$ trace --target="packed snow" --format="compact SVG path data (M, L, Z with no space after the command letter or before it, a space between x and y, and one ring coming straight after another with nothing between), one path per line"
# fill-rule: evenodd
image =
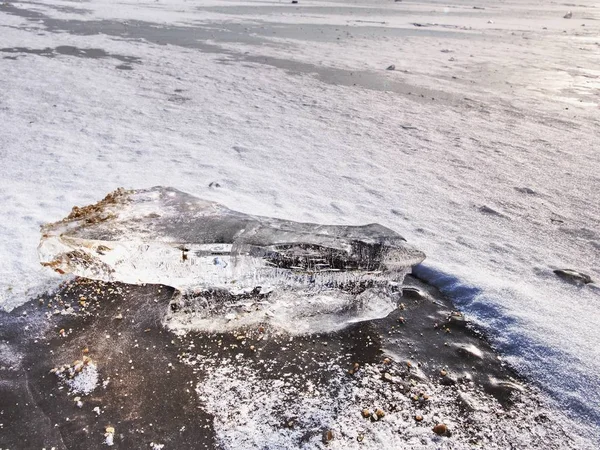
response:
M598 155L600 78L597 6L588 0L571 7L572 19L564 19L567 6L532 2L390 2L378 1L274 3L267 2L189 1L152 2L95 0L83 3L53 0L45 2L11 2L0 5L0 156L0 196L4 212L0 217L0 304L8 310L57 285L58 278L38 263L39 226L67 216L72 206L94 203L119 186L132 189L166 184L242 212L299 221L353 225L377 222L398 232L429 256L416 274L441 288L487 332L504 358L548 393L557 411L565 412L593 449L600 430L599 290L597 284L571 285L553 274L554 269L574 269L600 280L600 159Z

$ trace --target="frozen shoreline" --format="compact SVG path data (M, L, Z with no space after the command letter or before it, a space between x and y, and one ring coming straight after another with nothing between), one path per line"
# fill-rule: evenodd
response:
M379 222L401 233L429 255L427 266L457 278L459 287L475 294L454 299L484 328L512 366L549 387L558 408L570 410L591 440L600 425L595 375L600 372L597 287L574 288L553 275L553 268L575 268L600 279L598 260L600 216L597 188L599 181L597 84L597 8L593 6L543 8L514 3L478 11L475 2L448 9L437 3L356 5L327 4L331 11L314 2L287 12L246 1L243 11L216 1L200 10L189 7L194 2L155 4L93 2L75 5L60 1L45 3L13 3L0 7L2 80L0 118L7 125L0 134L2 158L0 189L4 209L0 224L2 306L9 309L32 298L29 288L58 284L37 265L38 225L64 217L73 205L91 204L118 186L135 187L168 184L246 212L304 221L350 224ZM106 57L92 58L85 52L38 54L14 49L50 50L62 47L104 50ZM390 7L402 10L382 19L383 25L358 21L378 21ZM123 70L116 56L139 59ZM416 27L411 23L436 23L444 26ZM574 18L561 18L569 7ZM361 74L355 87L350 74ZM396 71L384 71L389 64L396 64ZM446 28L457 24L471 29ZM187 43L180 40L198 33Z
M2 345L0 355L0 409L4 410L2 444L7 447L89 449L106 448L107 436L116 447L139 448L154 442L169 448L273 449L296 448L412 448L465 449L478 445L493 449L517 445L521 448L583 448L561 417L548 409L539 392L517 377L480 336L461 321L451 320L451 303L432 288L409 276L398 308L385 318L357 323L332 333L290 334L273 324L238 325L234 330L172 332L175 315L188 315L187 311L171 311L174 289L158 285L129 285L80 279L64 284L57 293L35 299L9 313L0 312Z

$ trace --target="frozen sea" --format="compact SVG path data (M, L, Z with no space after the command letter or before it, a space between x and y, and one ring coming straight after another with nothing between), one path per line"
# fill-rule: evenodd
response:
M137 1L133 0L47 1L1 3L0 13L0 306L8 310L57 285L61 280L38 264L39 225L65 217L73 206L93 203L117 187L144 188L159 185L170 186L243 212L308 222L355 224L378 222L400 233L428 256L415 274L437 286L485 331L504 359L543 389L557 414L565 415L590 448L597 448L600 432L600 291L597 284L574 286L554 276L553 269L575 268L600 281L600 3L588 0L572 5L528 0L451 2L370 0L285 2L208 0Z

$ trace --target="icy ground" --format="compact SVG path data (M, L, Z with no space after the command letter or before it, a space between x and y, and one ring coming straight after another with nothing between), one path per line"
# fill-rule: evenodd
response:
M176 449L352 449L508 449L578 450L585 447L566 427L560 415L548 410L537 389L522 383L481 337L451 317L452 304L434 288L407 275L398 308L383 319L359 322L332 333L288 334L275 323L237 327L229 331L192 331L176 334L168 332L177 316L190 316L188 311L174 310L166 317L175 289L160 285L108 283L80 278L62 284L59 290L21 305L9 313L0 311L0 342L0 409L3 427L0 442L3 448L101 450L110 437L116 448L145 448L153 443Z
M3 209L0 218L0 302L8 310L58 282L50 272L39 267L36 250L40 225L66 216L72 206L93 203L118 186L129 188L169 185L240 211L301 221L347 224L378 222L400 233L429 256L418 274L443 288L484 329L507 360L547 391L557 410L565 412L592 447L600 432L600 350L600 295L597 285L573 286L554 276L553 268L574 268L600 280L600 160L598 156L600 64L598 5L591 0L577 1L577 6L529 1L399 2L380 1L324 2L300 0L300 5L273 2L96 0L82 2L54 1L8 2L0 5L0 201ZM571 9L572 19L562 18Z

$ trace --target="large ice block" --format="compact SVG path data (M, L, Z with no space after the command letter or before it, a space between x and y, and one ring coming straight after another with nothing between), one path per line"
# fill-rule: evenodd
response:
M382 281L401 281L409 268L422 261L426 255L407 244L399 234L378 224L354 226L319 225L251 215L231 210L220 204L203 200L167 186L138 190L116 190L97 204L73 209L70 215L61 221L43 226L39 252L42 264L62 273L70 273L87 278L136 284L157 283L172 286L184 292L212 288L226 289L231 292L241 291L261 286L263 290L283 286L311 286L340 287Z

